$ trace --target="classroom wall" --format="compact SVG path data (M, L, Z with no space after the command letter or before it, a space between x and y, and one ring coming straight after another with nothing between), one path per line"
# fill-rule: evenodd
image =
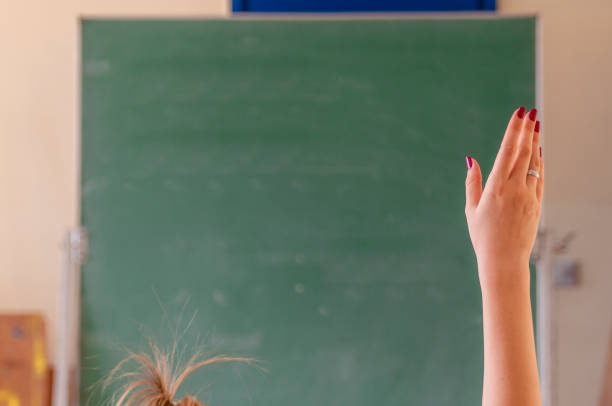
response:
M498 6L501 12L521 12L538 13L541 18L543 61L543 138L546 167L546 179L544 208L546 228L555 241L570 231L576 232L576 238L565 255L579 260L582 267L580 284L575 287L554 289L552 297L552 329L553 363L552 367L553 401L554 406L598 405L601 390L606 353L612 326L612 253L609 233L612 228L612 129L612 76L612 3L604 0L585 0L578 2L551 0L498 0Z
M82 14L127 15L226 15L231 5L225 0L154 0L65 0L59 1L26 0L0 3L0 52L3 63L0 72L0 216L0 311L38 311L46 317L49 333L54 331L60 264L60 240L64 231L78 223L78 192L77 17ZM612 251L606 246L607 230L612 229L612 189L609 185L612 163L607 155L612 149L612 108L607 100L612 94L612 54L608 45L612 34L612 7L607 0L585 0L579 3L554 0L498 0L500 12L538 12L542 19L543 36L544 102L543 135L546 160L546 225L555 240L570 230L578 234L568 253L582 262L582 278L580 286L555 290L553 295L554 313L554 405L597 405L612 314L611 273ZM50 350L55 348L52 334Z
M49 350L53 360L56 304L61 264L60 244L64 232L78 223L78 100L77 49L78 17L83 14L92 15L172 15L176 16L213 15L222 16L228 14L229 6L225 0L64 0L51 2L40 0L1 1L0 4L0 163L0 217L2 221L0 229L0 311L29 311L43 313L50 333Z

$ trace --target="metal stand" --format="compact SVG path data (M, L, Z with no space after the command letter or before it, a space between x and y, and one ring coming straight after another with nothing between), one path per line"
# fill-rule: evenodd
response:
M80 316L79 312L80 304L80 267L86 260L88 253L88 240L86 231L80 227L66 232L62 244L62 261L61 278L57 306L57 340L56 369L53 390L53 406L72 406L78 404L78 389L74 393L71 400L70 388L78 388L79 367ZM70 375L71 365L75 370L73 386L70 381Z

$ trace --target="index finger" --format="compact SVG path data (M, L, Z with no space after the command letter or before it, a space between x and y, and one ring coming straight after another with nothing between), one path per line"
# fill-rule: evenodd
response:
M520 106L513 114L509 122L492 170L492 175L499 178L504 179L508 179L512 170L517 149L526 109L524 106Z

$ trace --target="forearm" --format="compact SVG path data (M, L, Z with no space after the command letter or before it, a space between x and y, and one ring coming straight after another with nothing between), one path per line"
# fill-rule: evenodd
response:
M532 320L528 265L507 267L491 265L480 267L483 309L484 347L484 355L483 406L504 406L509 405L540 406L541 402ZM495 280L487 279L486 275L495 275Z

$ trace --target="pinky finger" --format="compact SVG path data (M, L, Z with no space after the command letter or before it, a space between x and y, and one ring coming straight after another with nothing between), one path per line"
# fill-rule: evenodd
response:
M541 203L543 193L544 173L544 160L542 154L542 150L540 146L540 155L539 172L540 176L537 183L536 190L536 194L537 198Z

